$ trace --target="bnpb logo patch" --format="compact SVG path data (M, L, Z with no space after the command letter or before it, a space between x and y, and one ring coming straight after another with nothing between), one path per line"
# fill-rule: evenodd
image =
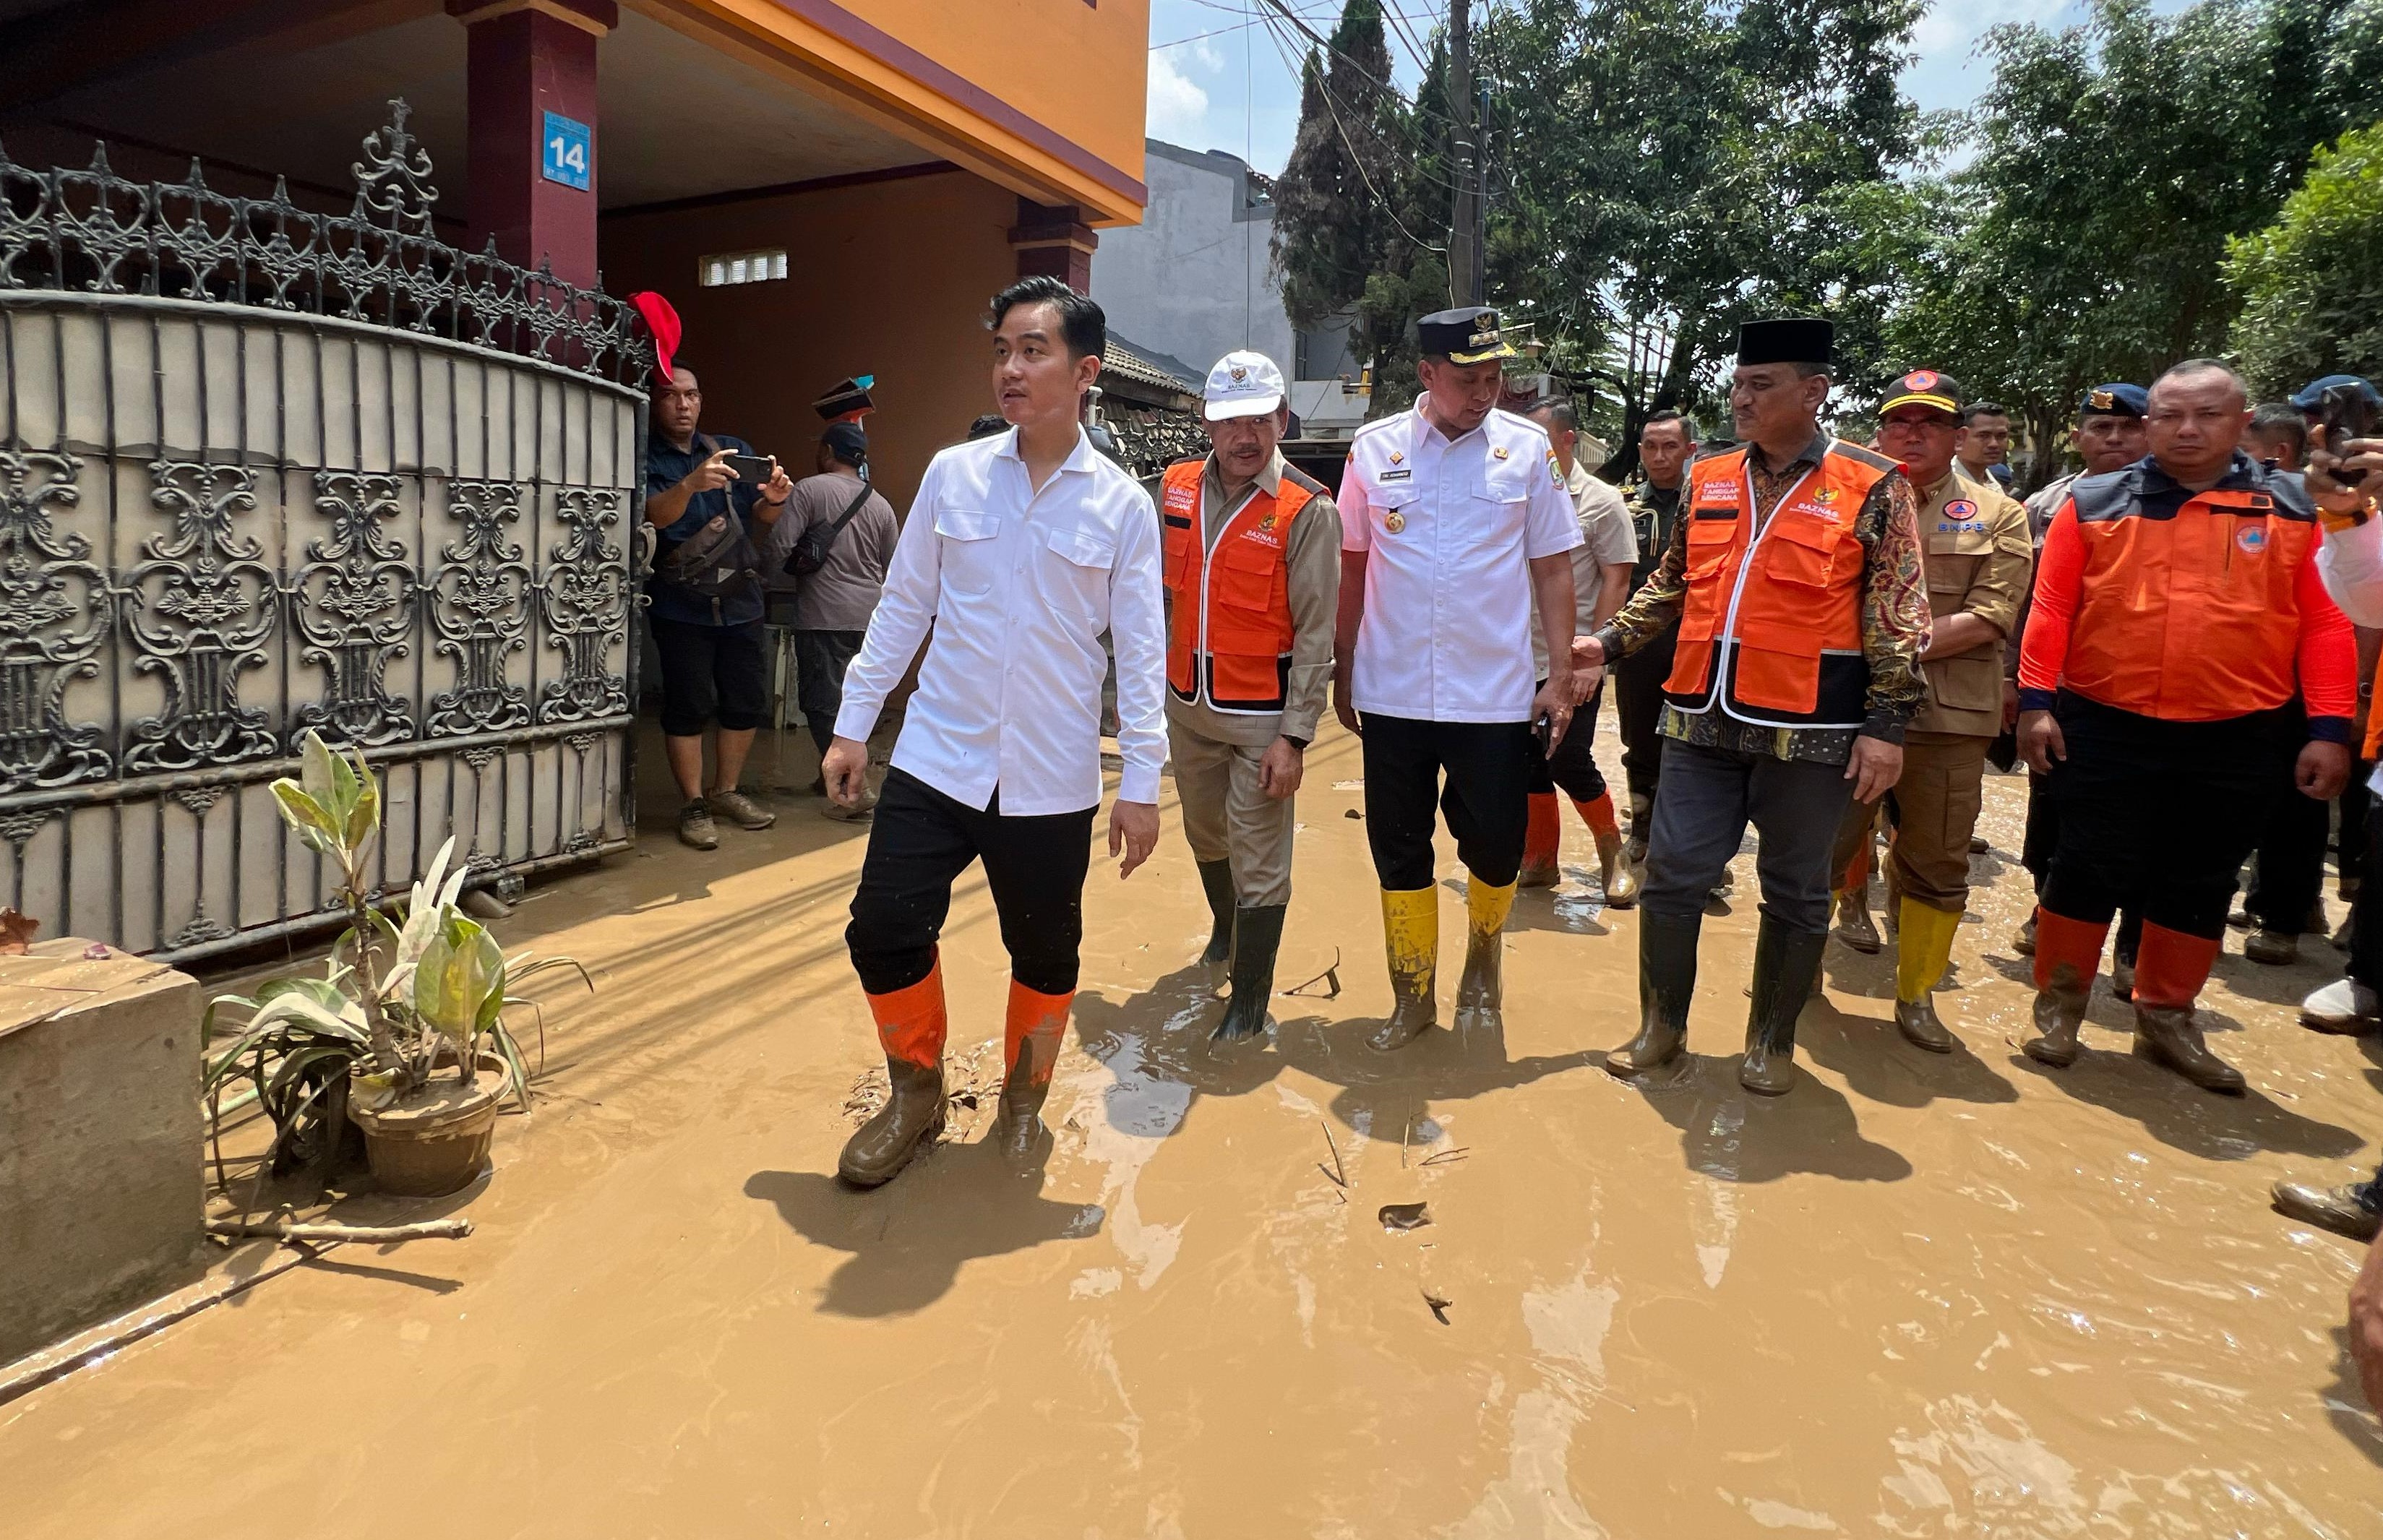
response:
M2235 536L2235 542L2239 549L2249 555L2257 555L2263 552L2267 542L2267 533L2264 525L2253 524L2239 528Z
M1942 511L1947 520L1958 521L1972 518L1978 511L1977 505L1969 499L1958 499L1948 501Z

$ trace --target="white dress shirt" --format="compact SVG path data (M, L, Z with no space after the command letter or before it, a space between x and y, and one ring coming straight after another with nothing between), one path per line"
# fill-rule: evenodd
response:
M2371 628L2383 627L2383 515L2370 514L2364 522L2343 530L2324 532L2316 561L2320 577L2328 594L2353 625Z
M1099 723L1108 659L1100 637L1110 631L1117 662L1122 800L1155 804L1166 750L1163 706L1166 642L1159 524L1149 498L1123 469L1095 451L1080 432L1073 453L1036 492L1012 431L942 450L929 465L896 546L882 598L846 678L835 734L866 741L889 695L933 629L932 636L891 764L960 802L982 810L999 788L1001 814L1027 816L1077 812L1100 802Z
M1451 440L1425 418L1420 397L1414 409L1365 425L1353 438L1340 494L1344 550L1367 550L1364 614L1352 663L1352 700L1359 712L1447 722L1520 722L1529 721L1537 683L1531 632L1534 603L1528 561L1572 551L1582 540L1574 505L1543 430L1526 418L1495 409L1476 429Z

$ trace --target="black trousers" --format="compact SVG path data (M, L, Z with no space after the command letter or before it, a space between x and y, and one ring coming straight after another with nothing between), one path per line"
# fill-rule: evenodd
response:
M1800 761L1675 742L1667 750L1667 777L1655 802L1641 905L1648 912L1674 919L1697 918L1741 846L1749 821L1759 832L1757 863L1762 911L1790 930L1820 935L1829 928L1833 846L1852 795L1844 765Z
M1608 785L1595 761L1593 752L1597 718L1603 693L1602 685L1572 717L1568 731L1550 754L1541 754L1536 733L1530 737L1530 777L1527 789L1534 794L1561 791L1577 802L1593 802L1608 794Z
M1081 906L1095 808L1055 815L1009 816L1000 813L998 790L983 812L971 808L896 768L889 771L877 807L846 934L847 947L866 992L885 994L918 983L932 971L956 879L981 858L1016 980L1043 994L1065 994L1076 989L1082 927Z
M1658 783L1663 748L1659 728L1663 696L1662 684L1673 664L1677 629L1673 629L1612 667L1611 677L1617 699L1618 727L1624 744L1623 769L1630 795L1651 797Z
M2042 899L2045 907L2068 918L2105 923L2122 906L2150 923L2201 939L2219 939L2242 861L2266 827L2305 730L2296 712L2285 708L2217 721L2167 721L2109 708L2064 691L2056 708L2068 752L2047 779L2046 792L2057 801L2059 831Z
M866 637L864 632L797 629L795 633L797 702L805 716L807 726L822 756L831 745L841 703L844 675Z
M2341 883L2363 883L2369 848L2368 823L2373 810L2371 798L2365 789L2375 763L2362 758L2354 761L2348 787L2338 801L2340 819L2336 850L2338 874Z
M2352 906L2348 978L2370 989L2383 989L2383 893L2377 893L2363 881ZM2352 800L2362 804L2362 832L2364 841L2364 857L2368 870L2383 871L2383 808L2362 783L2343 792L2345 815Z
M1526 836L1533 730L1525 723L1456 723L1366 714L1363 718L1365 813L1369 844L1380 885L1388 891L1414 891L1433 885L1435 807L1444 815L1463 862L1475 878L1493 887L1513 883L1518 876Z
M2253 876L2244 906L2259 928L2297 935L2322 892L2326 846L2330 832L2330 804L2300 795L2290 783L2290 764L2286 762L2269 816L2255 846ZM2290 708L2299 736L2304 741L2306 717L2297 703Z

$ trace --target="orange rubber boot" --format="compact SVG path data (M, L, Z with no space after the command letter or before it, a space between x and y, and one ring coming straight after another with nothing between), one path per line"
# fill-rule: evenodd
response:
M2192 936L2146 921L2136 964L2133 996L2137 1026L2136 1051L2171 1068L2202 1089L2227 1093L2241 1093L2246 1085L2242 1074L2209 1050L2194 1019L2195 1002L2221 944L2218 939Z
M873 1188L892 1179L920 1151L932 1146L945 1121L941 1058L947 1032L947 1016L939 958L924 979L903 989L867 997L887 1062L890 1092L886 1105L858 1128L845 1146L838 1165L843 1178L856 1187Z
M1561 819L1556 793L1529 793L1525 848L1516 885L1524 889L1555 887L1560 881Z
M1592 833L1599 857L1601 887L1609 908L1627 908L1636 905L1639 886L1626 861L1624 843L1610 792L1587 801L1574 799L1574 807Z
M1005 1076L994 1138L1005 1155L1016 1162L1030 1159L1048 1132L1039 1116L1049 1089L1074 993L1045 994L1011 980L1005 1028Z
M2033 1012L2039 1035L2024 1043L2022 1052L2042 1064L2065 1068L2073 1064L2080 1052L2079 1036L2109 924L2073 919L2039 906L2036 918L2033 977L2038 992Z

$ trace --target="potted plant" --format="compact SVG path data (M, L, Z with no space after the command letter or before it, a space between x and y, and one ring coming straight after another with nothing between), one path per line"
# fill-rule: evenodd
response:
M528 1002L509 992L540 972L568 968L594 988L584 968L568 957L507 959L488 930L456 908L468 871L448 871L454 841L444 842L395 920L374 906L365 865L378 834L381 805L377 781L358 750L342 758L311 731L302 744L301 777L271 783L281 816L303 842L334 862L348 920L320 977L275 978L251 995L225 995L211 1003L202 1028L204 1041L232 1040L207 1063L206 1093L219 1121L222 1090L247 1078L277 1131L265 1169L333 1159L350 1124L361 1130L372 1173L385 1190L410 1195L441 1195L468 1184L486 1164L496 1115L508 1090L528 1108L527 1073L503 1012Z

